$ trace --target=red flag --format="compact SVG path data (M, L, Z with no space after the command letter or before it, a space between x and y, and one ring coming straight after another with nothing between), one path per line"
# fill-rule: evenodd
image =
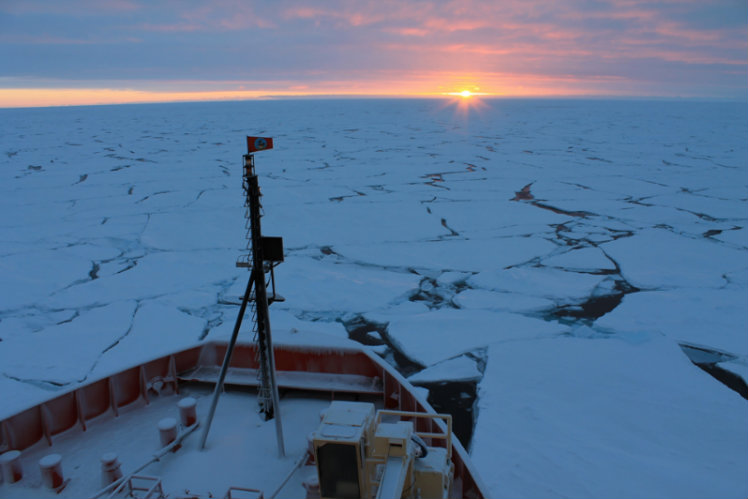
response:
M253 137L247 136L247 144L249 153L260 151L273 148L273 139L265 137Z

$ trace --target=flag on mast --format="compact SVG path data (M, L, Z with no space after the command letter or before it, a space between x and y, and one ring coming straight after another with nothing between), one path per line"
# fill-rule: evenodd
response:
M264 150L273 148L273 139L268 137L253 137L247 136L247 140L248 152L251 153Z

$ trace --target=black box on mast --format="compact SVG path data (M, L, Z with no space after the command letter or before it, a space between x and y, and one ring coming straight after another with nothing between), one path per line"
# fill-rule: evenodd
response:
M274 237L262 236L261 240L262 250L262 256L263 260L275 263L284 261L283 244L282 237Z

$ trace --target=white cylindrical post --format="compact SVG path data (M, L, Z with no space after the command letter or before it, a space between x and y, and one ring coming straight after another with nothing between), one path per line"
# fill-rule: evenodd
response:
M318 476L316 472L310 474L302 481L302 485L306 492L305 499L319 499L321 496L319 481Z
M172 418L164 418L159 421L158 426L159 433L161 446L164 447L168 445L174 441L177 437L177 424L176 419Z
M55 489L61 486L64 480L63 476L61 463L62 459L61 455L57 454L51 454L39 459L39 465L43 484L48 488Z
M185 397L178 402L178 406L180 419L182 426L187 427L192 426L197 421L196 414L196 399L192 397Z
M103 455L100 457L101 465L102 487L106 487L123 476L123 474L120 468L121 465L119 461L116 453L111 452Z
M0 474L2 474L3 481L7 483L14 483L22 479L23 475L23 472L20 459L21 452L17 450L11 450L0 455Z

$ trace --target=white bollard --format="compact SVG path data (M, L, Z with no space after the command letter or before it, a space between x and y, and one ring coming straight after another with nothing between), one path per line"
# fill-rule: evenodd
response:
M101 467L102 487L106 487L123 476L123 474L120 468L121 465L119 461L116 453L110 452L112 453L106 453L100 457Z
M9 483L14 483L22 479L23 475L23 472L20 459L21 452L17 450L11 450L0 455L0 473L2 476L4 482Z
M321 494L318 476L316 472L310 474L302 481L302 485L306 492L305 499L317 499L321 498Z
M183 427L187 427L192 426L196 421L196 399L192 397L185 397L179 401L177 405L179 410L180 421Z
M159 421L158 426L159 433L161 446L165 447L171 443L176 440L177 434L177 424L176 419L172 418L164 418Z
M39 459L39 465L43 484L48 488L55 489L61 486L64 481L61 464L62 457L58 454L51 454Z

